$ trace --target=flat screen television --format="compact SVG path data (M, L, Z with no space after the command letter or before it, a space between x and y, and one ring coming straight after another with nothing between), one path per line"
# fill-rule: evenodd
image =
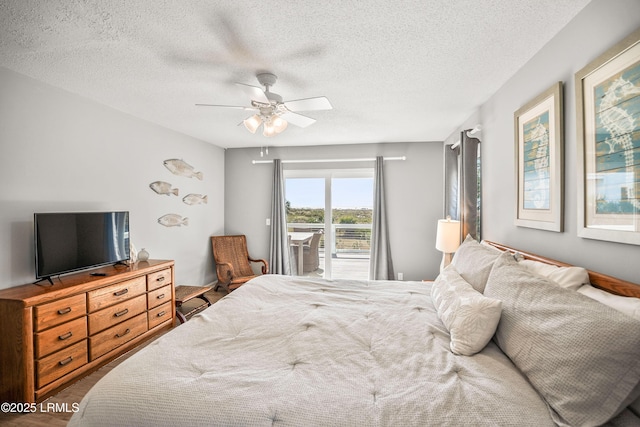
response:
M129 212L123 212L34 213L35 264L36 270L36 278L41 280L66 273L126 261L130 257L129 218Z

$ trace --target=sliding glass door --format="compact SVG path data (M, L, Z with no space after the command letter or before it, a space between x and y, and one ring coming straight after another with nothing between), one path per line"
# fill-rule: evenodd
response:
M294 256L292 261L297 265L297 274L314 277L368 279L373 196L373 169L345 170L285 170L285 191L288 227Z

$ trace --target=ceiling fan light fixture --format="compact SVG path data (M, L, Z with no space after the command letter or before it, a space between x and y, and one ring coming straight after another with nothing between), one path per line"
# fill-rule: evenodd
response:
M254 134L262 122L262 120L260 116L256 114L256 115L250 117L244 120L243 123L247 130L253 134Z
M271 115L264 120L263 132L263 136L268 137L272 137L280 133L286 129L289 123L278 115Z
M274 128L275 133L278 134L285 130L288 126L288 122L279 116L276 116L272 118L271 123Z
M272 137L276 135L277 134L274 126L269 122L265 122L263 128L263 136L268 137Z

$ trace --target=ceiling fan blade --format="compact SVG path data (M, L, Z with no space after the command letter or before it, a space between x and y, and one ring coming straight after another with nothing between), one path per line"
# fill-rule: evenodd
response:
M218 107L235 109L239 109L249 111L257 111L258 109L253 107L237 106L226 105L206 104L195 104L196 106L213 107Z
M324 110L328 110L332 109L332 105L326 97L322 96L323 97L318 97L310 98L288 101L284 102L285 107L291 111L305 111Z
M243 70L255 72L256 69L261 69L267 67L266 61L251 48L252 45L242 35L246 33L239 23L226 13L217 14L215 19L210 20L211 29L216 33L227 55L222 55L225 59L226 65Z
M316 122L316 120L306 116L297 113L291 112L285 112L279 116L290 123L302 128L304 128Z
M241 83L237 83L235 84L249 96L250 100L260 102L258 103L270 104L270 100L267 97L262 89L258 87Z
M320 56L323 54L325 49L324 46L318 45L309 45L311 46L304 47L292 52L288 53L277 58L278 62L283 61L295 60L300 59L309 59L313 57Z

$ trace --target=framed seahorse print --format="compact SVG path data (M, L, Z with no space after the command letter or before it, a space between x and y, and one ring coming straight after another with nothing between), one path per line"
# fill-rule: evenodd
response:
M582 237L640 245L640 28L581 70L575 75L576 89L578 156L578 235Z
M563 82L558 82L519 109L514 114L517 193L517 204L515 225L559 232L563 231L563 132Z

